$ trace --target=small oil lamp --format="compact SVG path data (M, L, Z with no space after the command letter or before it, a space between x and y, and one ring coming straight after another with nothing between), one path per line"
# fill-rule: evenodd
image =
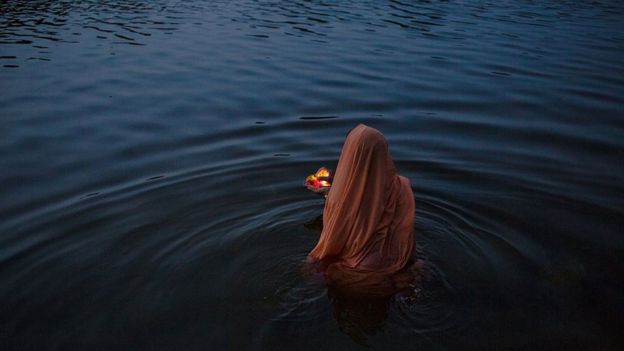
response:
M333 178L330 170L324 167L322 167L317 170L317 172L306 177L304 184L308 189L316 193L321 194L327 194L331 186L331 183Z

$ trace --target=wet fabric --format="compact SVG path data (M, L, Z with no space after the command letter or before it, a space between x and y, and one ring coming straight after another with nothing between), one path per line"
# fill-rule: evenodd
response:
M308 256L308 261L316 264L317 268L324 273L328 283L350 290L370 294L389 294L408 285L413 275L409 270L414 249L414 236L413 229L415 205L413 192L409 180L402 176L397 175L395 166L390 156L387 142L383 134L373 128L360 124L351 130L347 136L338 163L331 188L328 194L323 213L323 229L318 243Z

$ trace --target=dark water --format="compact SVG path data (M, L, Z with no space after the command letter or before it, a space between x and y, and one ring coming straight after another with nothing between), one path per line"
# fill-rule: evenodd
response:
M395 350L619 350L624 346L624 81L624 5L619 1L104 1L2 1L0 17L0 350L327 350L371 349ZM319 237L322 200L301 187L304 176L322 165L335 166L346 131L362 122L384 131L401 174L411 178L416 196L416 236L431 275L409 295L374 302L328 291L321 281L302 272L302 262Z

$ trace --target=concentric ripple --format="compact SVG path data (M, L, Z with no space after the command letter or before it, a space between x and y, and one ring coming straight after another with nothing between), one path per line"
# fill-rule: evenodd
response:
M245 1L73 1L15 0L0 4L0 349L39 350L349 350L366 349L393 350L622 350L622 320L624 261L624 125L624 59L623 5L617 1ZM411 179L416 201L415 233L424 270L413 290L382 300L351 296L327 288L321 278L305 269L304 259L321 234L323 200L300 186L305 176L323 165L334 169L347 131L358 123L369 124L385 133L399 173Z

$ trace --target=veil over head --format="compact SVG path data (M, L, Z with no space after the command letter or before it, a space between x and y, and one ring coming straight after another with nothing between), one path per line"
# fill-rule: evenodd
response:
M319 263L329 282L345 288L381 294L397 289L409 279L399 273L403 271L411 260L414 247L413 228L415 206L413 193L409 180L402 176L397 175L395 166L390 156L386 139L377 129L360 124L348 133L338 163L331 188L328 194L323 213L323 228L319 242L308 255L310 261Z

